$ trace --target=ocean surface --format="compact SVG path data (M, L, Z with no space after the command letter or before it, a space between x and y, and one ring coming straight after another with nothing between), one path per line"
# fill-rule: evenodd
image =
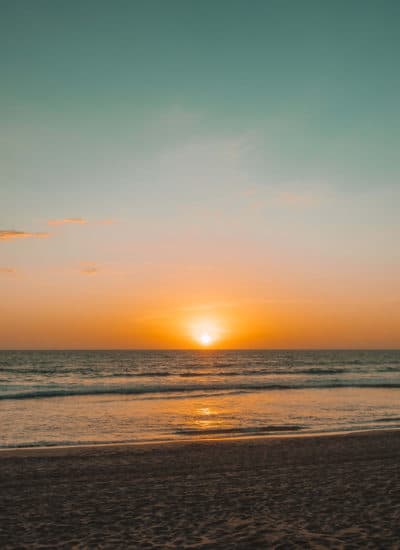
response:
M285 434L302 434L400 427L400 351L198 351L0 351L0 448L60 445L76 445L124 442L162 441L204 438L222 438Z

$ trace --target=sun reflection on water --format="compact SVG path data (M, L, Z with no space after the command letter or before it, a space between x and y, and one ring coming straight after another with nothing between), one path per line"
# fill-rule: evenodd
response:
M193 416L193 423L194 427L200 430L211 429L209 428L219 427L225 423L218 411L214 409L207 406L202 406L195 409Z

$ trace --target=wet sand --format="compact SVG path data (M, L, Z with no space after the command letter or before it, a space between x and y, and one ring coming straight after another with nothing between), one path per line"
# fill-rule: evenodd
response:
M0 548L200 548L219 549L242 548L400 548L400 430L359 434L166 444L7 451L0 453Z

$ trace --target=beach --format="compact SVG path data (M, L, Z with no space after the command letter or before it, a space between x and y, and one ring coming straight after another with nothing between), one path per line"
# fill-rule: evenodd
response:
M400 431L383 431L304 437L279 437L216 441L183 442L163 444L123 445L5 450L0 453L0 544L1 548L198 548L400 548Z

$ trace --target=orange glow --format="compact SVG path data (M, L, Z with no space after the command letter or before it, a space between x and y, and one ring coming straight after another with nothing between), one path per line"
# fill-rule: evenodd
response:
M398 279L393 279L393 284L377 285L373 291L360 279L348 288L335 289L336 281L325 280L327 294L322 296L319 288L299 276L292 282L271 272L268 282L237 269L228 281L224 272L180 274L163 269L163 280L156 270L151 274L138 272L133 278L104 264L89 277L79 271L80 263L72 267L49 272L39 269L28 277L23 270L14 277L2 277L0 328L0 348L63 348L174 349L325 348L399 347L400 310L385 296L390 292L394 293Z
M226 328L221 320L214 318L203 318L189 321L188 326L189 333L192 339L203 347L208 347L217 345L221 345L224 334L226 334Z

